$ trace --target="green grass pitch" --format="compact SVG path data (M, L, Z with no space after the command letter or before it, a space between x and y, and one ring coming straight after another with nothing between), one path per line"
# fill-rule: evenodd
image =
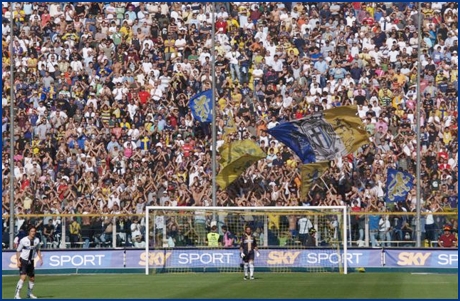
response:
M227 298L238 299L242 298L247 299L259 298L270 299L321 299L325 298L340 299L408 298L415 299L425 299L458 298L458 274L423 274L395 273L353 273L346 275L331 273L255 273L256 280L243 281L243 273L204 273L143 275L139 274L119 274L75 275L37 275L34 293L37 297L47 299L158 299L171 299L175 298L194 299L199 298L220 299ZM14 276L3 276L2 281L2 298L12 299L18 278ZM21 298L26 298L27 290L27 283L25 283L21 293Z

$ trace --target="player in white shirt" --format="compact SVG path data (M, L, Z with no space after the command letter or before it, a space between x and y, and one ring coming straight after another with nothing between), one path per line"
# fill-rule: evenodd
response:
M34 259L36 255L38 257L40 266L43 264L43 260L40 249L40 242L39 238L35 237L36 233L36 227L31 227L28 231L28 235L20 240L17 249L16 255L17 265L20 271L20 278L17 284L16 290L15 294L14 299L21 299L20 294L23 284L26 279L27 275L29 279L28 292L27 297L33 299L37 299L37 297L32 294L32 292L34 285L35 274L34 271Z

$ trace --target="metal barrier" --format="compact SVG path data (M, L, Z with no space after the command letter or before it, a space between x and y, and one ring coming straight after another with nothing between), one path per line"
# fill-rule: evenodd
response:
M349 212L347 230L349 247L371 247L371 232L369 228L369 215L377 215L381 217L388 217L391 222L391 228L390 239L381 241L378 232L372 232L378 243L377 247L381 247L383 243L385 247L415 247L415 227L414 225L415 213L411 212L378 212L374 213L364 212ZM71 245L68 235L68 220L74 217L78 217L111 219L112 225L112 233L107 237L106 241L98 241L93 235L85 236L80 240L74 243L79 248L85 248L85 245L91 249L96 248L129 248L134 246L130 236L123 232L119 233L116 226L119 218L124 217L131 219L136 216L139 220L141 225L144 225L144 214L88 214L84 215L74 214L48 215L41 214L37 215L19 215L17 216L36 221L42 220L42 225L46 224L44 221L56 216L60 221L60 232L58 244L50 243L43 244L43 248L50 249L69 249ZM422 247L437 247L437 240L442 233L443 224L456 224L458 219L457 214L457 210L450 212L441 212L431 213L435 220L434 237L430 241L426 241L424 223L427 212L422 212ZM409 239L399 239L405 230L400 228L403 222L409 223L409 228L411 228L411 234ZM5 240L10 237L4 232L3 239L3 249L7 249L9 244ZM362 217L358 224L350 220ZM144 229L141 234L145 237L146 230ZM363 239L358 239L361 234ZM17 228L13 231L17 234ZM7 214L4 218L8 218ZM86 242L83 238L87 238Z

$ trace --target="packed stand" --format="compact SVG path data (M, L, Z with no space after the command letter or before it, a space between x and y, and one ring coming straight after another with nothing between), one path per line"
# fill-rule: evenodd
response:
M423 210L432 212L457 210L458 150L457 140L458 46L458 3L422 3L422 36L418 37L418 15L415 3L276 3L231 2L216 4L215 75L217 95L217 148L232 140L254 139L267 154L225 190L217 192L217 206L238 206L349 205L353 211L415 211L415 188L404 203L391 204L383 202L387 167L393 167L416 175L416 103L418 47L421 47L421 169ZM145 205L186 206L211 206L211 127L194 120L188 107L189 98L212 87L212 3L114 3L76 2L70 3L16 3L13 13L14 27L10 27L10 4L3 2L2 21L2 145L2 209L4 217L9 211L9 172L14 171L15 214L104 213L143 215ZM319 111L354 103L371 138L369 144L354 154L333 161L328 171L309 192L307 199L300 199L300 162L294 154L263 131L281 123ZM134 220L123 217L114 226L107 217L74 218L82 233L69 233L76 241L88 235L104 240L113 227L131 237ZM445 223L457 228L456 220L429 214L423 220L423 237L435 241ZM400 218L389 215L392 240L404 240L405 228L415 240L413 217ZM14 131L14 166L9 166L10 129ZM352 225L355 240L361 239L362 222L357 218ZM42 223L41 234L50 222L58 232L60 218L46 218ZM11 127L9 110L11 88L14 92L15 118ZM10 83L10 64L14 64L14 88ZM14 222L18 231L25 219L20 218ZM3 231L7 233L8 219L3 217ZM10 53L11 31L14 37Z

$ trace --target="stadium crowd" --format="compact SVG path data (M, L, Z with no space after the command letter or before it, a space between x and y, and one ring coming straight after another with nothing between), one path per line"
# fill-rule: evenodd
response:
M316 2L227 2L216 4L215 73L217 100L217 148L227 141L254 139L267 154L226 189L217 191L217 206L275 206L348 204L352 211L415 211L415 188L410 192L406 202L384 203L386 169L390 167L416 174L416 102L421 104L421 197L424 210L433 212L457 210L458 152L457 138L458 48L458 4L453 2L422 3L421 33L416 3ZM186 206L211 206L211 126L195 121L188 106L189 98L212 87L212 3L76 2L26 2L15 4L13 15L14 27L10 27L10 3L2 3L2 214L9 213L9 173L14 172L15 214L106 213L143 213L145 205ZM312 188L305 200L300 197L300 161L289 149L264 132L278 124L319 111L354 103L371 140L356 153L333 161L328 171ZM457 229L457 220L429 214L424 219L424 237L436 241L446 223ZM393 240L404 240L403 231L415 228L411 219L388 217ZM106 229L103 218L76 217L74 222L86 232L94 221ZM139 223L123 217L117 223L118 231L131 233L131 224ZM419 46L421 50L421 99L417 99L417 67ZM14 132L14 166L9 166L10 130ZM42 234L48 223L58 227L60 218L47 218L42 223ZM357 241L362 224L357 217L352 226ZM10 120L10 91L14 93L14 121ZM14 87L10 83L10 64L14 65ZM15 223L18 231L25 219L19 217ZM3 218L3 231L8 231L8 220Z

